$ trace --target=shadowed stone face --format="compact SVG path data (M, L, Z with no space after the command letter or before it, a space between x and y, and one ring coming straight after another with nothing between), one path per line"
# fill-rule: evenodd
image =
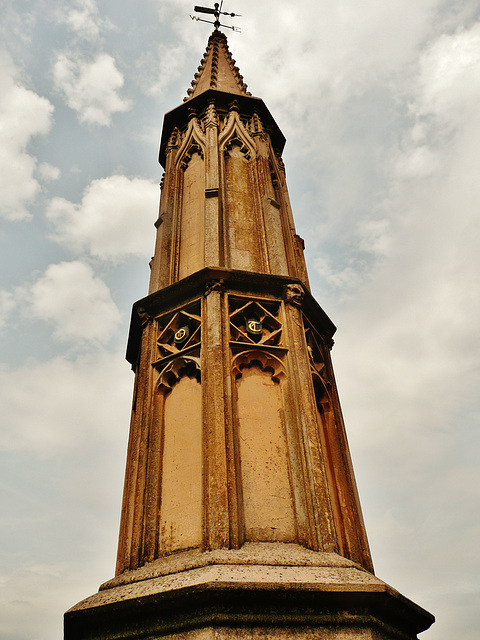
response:
M201 391L199 382L195 379L183 376L166 397L164 405L164 436L162 470L161 512L159 549L162 554L200 546L202 537L202 433L201 410Z
M238 432L245 525L245 539L251 541L257 540L291 542L295 540L295 526L285 427L283 419L282 402L282 393L279 382L274 382L271 373L254 365L244 370L242 376L237 382L238 420Z

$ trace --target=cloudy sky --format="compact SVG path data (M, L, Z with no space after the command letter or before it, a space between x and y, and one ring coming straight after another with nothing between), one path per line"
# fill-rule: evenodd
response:
M377 575L437 616L437 623L421 637L425 640L477 640L480 623L479 499L480 487L479 449L480 185L480 10L477 0L402 0L274 1L230 0L223 8L240 13L241 34L227 32L231 50L252 93L263 98L288 139L284 157L297 230L304 237L313 293L339 329L333 355L369 538ZM0 0L0 417L0 640L61 640L63 612L113 576L133 378L124 355L131 304L146 294L161 174L156 158L163 114L181 103L203 53L211 28L189 19L194 0Z

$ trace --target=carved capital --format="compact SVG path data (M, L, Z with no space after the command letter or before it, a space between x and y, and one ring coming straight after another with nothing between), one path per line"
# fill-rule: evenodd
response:
M233 100L228 106L230 112L234 111L239 113L240 112L240 108L239 104L237 100Z
M213 292L224 292L225 288L224 283L222 279L218 279L220 280L213 280L211 281L206 284L206 288L204 293L204 297L206 297L212 293Z
M143 327L150 323L153 319L153 316L150 315L141 307L137 309L137 315L140 317L142 326Z
M300 307L302 306L305 293L304 288L299 284L289 284L284 286L283 295L285 302L294 306Z

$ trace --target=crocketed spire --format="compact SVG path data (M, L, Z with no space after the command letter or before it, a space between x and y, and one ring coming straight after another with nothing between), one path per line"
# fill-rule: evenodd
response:
M183 100L186 101L195 97L209 89L213 89L234 94L251 96L235 62L228 48L227 38L224 33L215 30L210 37L208 43L207 48L193 81L192 82L192 88L187 89L188 96Z

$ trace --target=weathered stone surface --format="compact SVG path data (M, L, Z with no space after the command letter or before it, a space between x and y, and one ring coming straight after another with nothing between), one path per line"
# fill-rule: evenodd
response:
M185 103L165 116L160 158L165 167L149 295L134 305L127 354L136 376L120 532L116 576L65 614L65 640L209 640L232 639L412 640L433 622L432 616L374 576L330 355L335 327L310 294L301 239L295 232L281 155L285 139L262 101L250 96L228 50L225 35L214 32Z
M76 605L65 616L66 638L73 640L152 637L183 638L223 637L254 638L394 638L413 639L433 622L430 615L358 565L335 554L312 552L296 545L276 543L246 543L239 551L188 552L157 561L141 569L124 574L104 585L100 592Z

